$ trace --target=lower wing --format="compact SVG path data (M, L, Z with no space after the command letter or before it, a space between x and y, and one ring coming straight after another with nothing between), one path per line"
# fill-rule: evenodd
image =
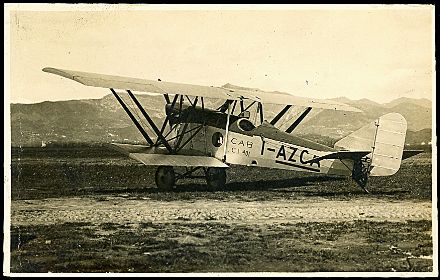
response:
M166 154L166 150L162 148L158 147L150 147L143 145L135 145L127 144L111 143L111 147L146 165L159 166L176 166L199 167L201 166L206 167L220 167L225 168L229 166L224 163L220 160L216 158L207 156L193 155L180 155Z

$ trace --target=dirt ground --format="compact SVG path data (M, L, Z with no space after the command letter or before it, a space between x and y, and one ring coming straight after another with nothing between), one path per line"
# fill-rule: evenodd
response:
M143 166L121 156L100 150L67 149L46 151L33 150L13 152L11 201L11 272L300 272L429 272L433 270L431 153L425 153L405 161L397 174L387 178L372 178L370 188L371 194L366 194L347 179L265 169L236 167L228 170L228 184L224 190L211 191L199 180L180 181L174 191L164 192L154 187L154 168Z

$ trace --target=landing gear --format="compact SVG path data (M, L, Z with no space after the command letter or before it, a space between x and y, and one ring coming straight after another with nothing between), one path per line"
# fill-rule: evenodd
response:
M207 184L211 190L216 190L221 189L225 186L226 182L226 172L225 168L217 168L211 167L207 168L203 167L196 167L194 168L186 167L183 173L176 172L172 166L159 166L156 172L155 179L156 184L159 189L164 190L171 190L175 185L178 180L191 178L192 179L205 179ZM205 171L203 175L196 175L197 170Z
M225 186L226 182L226 173L225 168L215 168L211 167L206 169L205 174L206 172L206 182L210 189L216 190L221 189Z
M355 182L367 193L369 193L369 192L366 188L370 171L370 165L367 159L366 161L360 160L356 160L358 161L355 161L353 166L352 177Z
M156 172L155 179L156 184L159 189L165 190L169 190L173 188L175 184L176 180L174 170L172 166L159 166Z

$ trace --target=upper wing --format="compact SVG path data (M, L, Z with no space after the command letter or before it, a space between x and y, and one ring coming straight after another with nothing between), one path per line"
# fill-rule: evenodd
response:
M42 71L62 76L88 86L138 91L144 92L164 94L179 94L212 98L217 98L235 100L247 99L259 102L275 104L293 105L325 109L360 112L357 108L338 102L332 101L299 97L284 93L276 92L267 92L259 90L241 89L223 87L205 86L141 79L84 72L59 69L47 67Z

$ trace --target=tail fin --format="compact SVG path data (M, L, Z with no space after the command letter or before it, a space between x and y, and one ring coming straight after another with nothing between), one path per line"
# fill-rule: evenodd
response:
M370 176L387 176L395 174L399 170L402 158L407 127L407 123L404 117L397 113L390 113L382 116L373 122L363 127L335 143L335 148L340 149L349 150L372 151L368 156L370 159Z

